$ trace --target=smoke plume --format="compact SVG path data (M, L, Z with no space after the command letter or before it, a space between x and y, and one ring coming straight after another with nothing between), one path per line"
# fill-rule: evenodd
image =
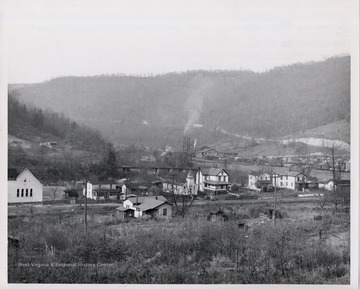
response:
M189 96L185 104L185 108L188 113L188 119L184 129L184 136L191 128L199 119L202 111L203 103L204 98L213 85L211 80L203 76L195 76L192 80L190 87Z

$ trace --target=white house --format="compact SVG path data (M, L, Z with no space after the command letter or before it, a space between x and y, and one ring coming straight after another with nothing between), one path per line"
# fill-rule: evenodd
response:
M261 171L258 171L254 172L254 171L249 174L248 187L248 188L252 190L256 190L258 189L256 185L258 181L262 181L267 182L270 184L272 184L272 175L269 173Z
M129 198L123 202L123 207L117 207L118 214L125 218L129 216L137 218L147 215L153 217L168 219L172 217L172 205L162 196L149 196L145 197L137 197Z
M11 167L8 171L8 203L35 203L42 202L43 198L43 186L35 176L26 168L18 174L16 169L11 169Z
M230 187L229 179L229 175L224 169L218 168L209 168L205 169L199 169L199 170L196 174L196 182L199 191L203 192L205 191L211 193L217 193L228 190Z
M292 190L296 190L298 183L302 182L303 177L300 173L292 171L284 171L280 173L273 172L273 173L259 171L257 172L251 172L249 175L249 183L248 188L254 190L258 190L259 184L268 186L270 185L274 187L288 189Z
M185 182L182 180L167 180L163 181L163 191L166 192L174 192L174 194L179 195L197 195L198 191L198 187L195 182L195 180L191 171L190 169L186 177Z
M273 174L273 180L272 182L275 187L275 184L277 188L283 188L293 190L297 189L296 188L296 184L297 182L301 182L303 177L300 173L291 171L281 174Z
M323 179L325 180L320 180L319 183L319 189L324 189L329 191L333 190L334 183L332 179Z
M86 196L91 199L98 200L101 198L107 199L112 198L117 198L121 191L117 189L117 183L113 181L109 181L105 180L103 181L88 181L87 183ZM85 186L83 189L83 194L85 197Z

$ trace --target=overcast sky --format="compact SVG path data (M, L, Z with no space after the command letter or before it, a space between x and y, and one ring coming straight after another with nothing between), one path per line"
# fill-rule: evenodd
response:
M334 55L351 54L351 30L354 24L354 4L357 0L328 1L322 0L251 1L231 0L214 1L156 0L106 1L59 1L55 0L37 1L30 0L20 1L1 1L2 39L6 38L8 44L7 55L9 83L24 83L45 81L58 76L111 74L116 73L135 74L160 73L198 69L248 69L256 71L264 71L280 65L323 59Z

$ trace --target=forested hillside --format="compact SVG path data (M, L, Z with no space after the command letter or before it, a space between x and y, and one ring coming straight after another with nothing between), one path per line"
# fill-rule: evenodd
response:
M99 172L106 172L115 168L116 164L109 168L109 163L116 161L116 156L111 160L108 159L109 155L115 154L111 143L107 142L97 131L78 124L65 116L46 110L34 107L30 107L20 102L14 94L10 94L8 100L8 132L9 136L8 159L8 166L20 169L27 167L39 178L43 181L55 182L59 180L71 180L76 178L87 177L91 174L99 174ZM56 144L53 147L43 144L47 142L52 142ZM116 169L109 176L116 173Z
M315 62L279 67L265 73L256 73L249 71L195 71L143 77L118 75L91 77L61 77L42 83L20 86L17 90L21 99L43 108L49 108L67 115L80 123L85 123L99 130L113 140L120 143L139 142L154 144L165 144L178 139L185 133L195 136L205 142L214 140L222 136L216 135L215 127L221 128L227 131L260 137L283 136L301 130L314 128L332 122L349 118L350 104L350 56L331 58L321 62Z

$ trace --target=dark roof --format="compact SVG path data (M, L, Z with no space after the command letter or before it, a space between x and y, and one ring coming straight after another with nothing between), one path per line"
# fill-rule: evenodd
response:
M167 199L165 197L161 196L149 196L145 197L135 197L129 198L127 199L133 203L141 204L150 200L156 200L163 201L167 201Z
M259 171L253 171L248 175L258 176L263 174L265 172Z
M137 204L136 207L137 209L138 207L141 211L145 211L149 210L154 209L166 203L167 204L169 204L166 198L162 196L155 196L151 197L147 197L129 198L129 199L132 203Z
M139 183L135 183L125 182L126 187L130 189L139 189L143 190L148 188L152 186L152 184L150 183L143 183L145 182Z
M16 179L18 175L17 169L15 168L8 168L8 179Z
M121 207L118 207L115 209L123 212L130 210L131 210L133 209L123 207L119 206Z
M228 174L224 169L220 168L203 168L205 169L201 169L202 174L205 175L213 175L215 176L218 175L223 169L225 173Z
M169 179L168 180L164 180L163 183L172 185L173 184L178 186L182 186L185 185L186 181L181 179L174 179L174 181Z
M213 214L218 215L223 215L226 213L224 211L220 210L215 213Z
M207 149L211 148L211 147L207 145L204 145L202 146L198 149L203 150L207 148L209 148Z
M118 184L114 181L112 180L108 181L110 180L90 180L90 183L93 185L101 185L114 184Z

